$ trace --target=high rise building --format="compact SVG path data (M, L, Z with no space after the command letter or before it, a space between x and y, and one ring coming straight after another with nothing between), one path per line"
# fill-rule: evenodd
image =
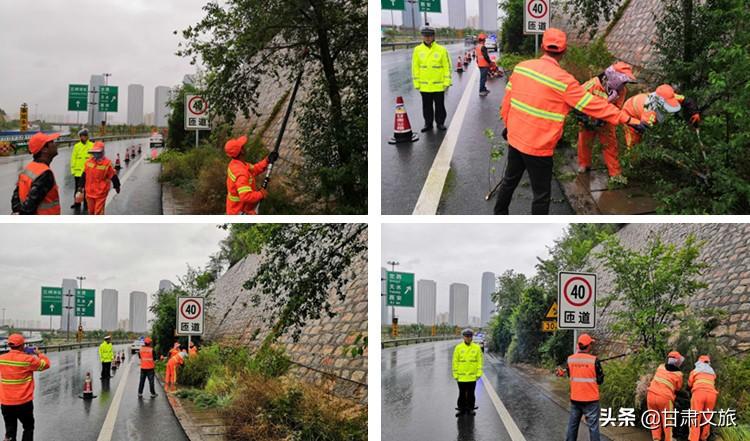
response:
M127 125L141 125L144 121L144 87L139 84L132 84L128 86Z
M146 292L134 291L130 293L129 324L129 332L147 332L147 296Z
M118 329L118 291L113 289L102 289L101 310L101 330L112 331Z
M492 33L496 33L498 30L498 9L499 5L497 0L478 0L479 12L479 29Z
M169 87L163 86L158 86L155 88L154 113L154 125L158 127L167 127L170 110L167 104L169 97Z
M417 281L417 323L425 325L431 326L436 324L436 282L432 280L426 280L422 279Z
M98 110L99 94L100 87L104 85L104 75L91 75L90 79L89 90L88 117L88 124L90 128L95 127L99 127L104 119L104 113ZM93 91L97 93L92 93Z
M419 10L417 3L412 3L406 0L405 5L405 9L402 13L402 27L410 29L414 28L418 29L422 27L422 15Z
M175 286L171 281L167 280L160 280L158 289L161 293L162 291L167 292L172 291L175 287Z
M449 288L449 324L455 326L467 326L469 323L469 314L468 310L469 300L469 286L461 283L452 283Z
M480 326L485 327L488 325L495 307L492 301L491 297L495 290L495 274L491 272L485 272L482 274L481 285L481 321Z
M463 29L467 27L466 14L466 0L449 0L448 3L449 27L455 29Z
M75 314L75 291L78 287L78 283L76 279L62 279L63 309L63 313L61 317L61 321L60 330L63 331L69 330L76 333L77 327L77 320Z

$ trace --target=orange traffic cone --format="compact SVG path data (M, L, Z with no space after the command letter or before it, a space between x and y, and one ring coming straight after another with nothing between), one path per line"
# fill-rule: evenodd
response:
M460 55L458 58L458 61L456 65L456 70L458 73L462 73L463 71L463 65Z
M92 399L97 397L93 395L92 382L90 372L87 372L84 381L83 393L78 397L85 399Z
M404 143L417 141L419 138L417 134L412 132L407 112L405 108L403 98L398 95L396 102L394 126L394 135L389 141L390 144Z

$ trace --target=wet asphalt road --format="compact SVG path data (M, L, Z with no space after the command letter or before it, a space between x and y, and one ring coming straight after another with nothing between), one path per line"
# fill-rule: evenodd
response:
M122 190L120 194L116 194L112 188L110 195L112 199L107 205L105 214L161 214L161 188L158 180L160 165L148 163L144 158L149 155L148 137L106 142L105 154L114 163L117 153L120 154L122 168L119 173L122 184ZM51 166L56 178L60 191L62 214L75 214L73 210L69 208L73 201L74 191L74 180L70 172L70 165L71 147L59 148L58 156L53 159ZM19 158L12 158L0 163L0 214L11 214L11 198L18 179L18 174L31 159L31 155L24 155ZM126 148L139 145L142 147L142 155L137 155L127 166L124 160Z
M501 360L486 353L484 363L484 376L477 384L477 404L479 408L475 417L456 418L454 408L458 390L451 376L451 361L453 348L460 340L421 344L383 350L381 361L382 383L382 441L411 440L459 441L510 440L510 438L498 413L488 397L482 380L488 379L513 420L527 441L564 440L569 411L558 405ZM582 425L579 430L579 441L588 441L587 429ZM609 441L607 437L601 436L602 441Z
M381 83L381 125L382 131L381 154L381 204L383 214L411 214L446 132L434 130L426 133L418 133L424 124L421 112L421 98L418 91L413 88L411 78L411 61L412 49L383 53L381 57L382 72ZM501 178L505 165L505 155L499 161L489 162L490 144L484 133L486 129L491 129L500 137L503 127L498 115L505 86L505 78L488 79L487 88L492 92L486 97L479 97L478 92L478 80L470 92L468 110L462 125L451 163L451 171L448 176L438 209L438 214L492 214L495 200L485 201L485 195ZM447 45L454 68L453 83L446 94L445 99L448 116L446 125L450 126L455 111L476 66L473 61L461 75L454 71L458 55L471 48L461 44ZM397 95L403 97L413 130L421 137L416 143L392 145L387 142L393 134L394 108ZM514 195L509 214L530 214L532 195L527 176L524 176ZM550 214L574 214L567 202L557 181L553 181Z
M156 382L157 398L150 398L147 385L143 399L136 398L139 375L139 363L136 355L129 356L126 345L116 345L115 350L126 350L126 361L107 383L100 379L100 365L96 347L48 354L52 368L40 373L35 373L35 397L34 401L35 425L35 440L80 441L97 440L116 391L125 372L124 366L130 370L117 416L112 441L144 441L187 440L167 401L160 385ZM78 397L82 390L85 372L91 372L95 399L87 401ZM19 440L21 431L19 426Z

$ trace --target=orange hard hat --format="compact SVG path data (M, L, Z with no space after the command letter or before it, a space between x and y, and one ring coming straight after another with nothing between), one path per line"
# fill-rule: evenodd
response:
M89 151L89 153L93 153L104 152L104 148L105 146L103 142L101 141L96 141L93 146Z
M31 137L28 144L28 149L32 155L38 152L49 142L56 139L60 136L60 133L55 133L47 135L41 132L38 132Z
M9 336L7 341L9 346L14 347L18 347L23 346L25 342L25 338L20 334L13 334Z
M556 28L549 28L544 32L542 40L542 48L546 51L554 53L559 53L564 52L567 48L567 37L564 31Z
M635 81L636 79L632 71L632 66L624 62L620 61L618 61L612 65L612 68L616 71L624 74L628 76L631 80Z
M706 363L710 363L710 357L707 355L702 355L698 358L698 362L699 361Z
M666 84L662 84L656 88L655 93L658 97L662 98L666 104L665 106L668 111L672 112L676 112L680 110L681 106L677 95L674 90L670 85Z
M588 346L595 341L589 334L585 333L579 336L578 340L578 344L584 346Z
M152 341L150 337L146 337L145 339L144 337L144 343L148 345L149 345L153 342Z
M228 140L225 145L224 149L226 153L229 157L234 158L239 155L247 141L247 137L243 135L239 137Z
M480 33L478 36L478 40L486 40L486 35L484 33Z

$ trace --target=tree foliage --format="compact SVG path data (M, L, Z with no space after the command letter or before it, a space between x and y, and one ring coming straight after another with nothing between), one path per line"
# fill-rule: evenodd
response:
M531 35L523 35L524 6L525 4L524 0L503 0L499 6L506 14L501 26L501 31L502 51L505 53L528 54L534 54L535 50L534 45L535 37Z
M200 58L207 67L206 92L216 113L230 123L240 111L247 119L255 110L261 87L268 87L268 80L274 79L283 85L290 84L299 70L304 70L306 96L296 113L300 129L299 145L305 156L304 192L325 201L332 199L337 201L337 211L366 213L367 187L367 113L367 83L366 66L367 4L364 0L229 0L220 5L214 1L203 7L207 15L196 24L182 31L185 42L181 44L178 55L191 57L194 64Z
M195 94L199 93L199 89L194 85L185 83L170 90L170 98L167 103L170 108L170 115L168 121L168 135L166 141L166 146L171 149L183 151L195 145L194 132L185 130L185 98L186 94ZM211 131L199 131L199 140L206 139L210 136Z
M622 305L611 313L616 320L612 326L612 330L627 337L633 343L646 350L651 350L662 355L667 349L667 339L671 332L672 322L679 318L686 309L685 301L695 295L698 290L707 286L697 278L708 265L698 260L699 254L703 243L697 241L694 235L689 235L681 247L663 242L660 236L656 235L650 238L642 251L625 248L616 236L608 236L604 242L604 250L595 254L614 275L614 287L611 293L603 302L604 308L616 301Z
M263 256L256 273L242 285L252 293L251 300L254 306L261 307L266 314L265 322L272 326L266 344L289 332L295 340L299 337L302 328L310 320L319 319L324 313L330 317L335 316L333 298L340 303L346 299L345 287L356 275L351 265L357 258L365 258L367 249L366 224L284 224L269 233L263 249Z

